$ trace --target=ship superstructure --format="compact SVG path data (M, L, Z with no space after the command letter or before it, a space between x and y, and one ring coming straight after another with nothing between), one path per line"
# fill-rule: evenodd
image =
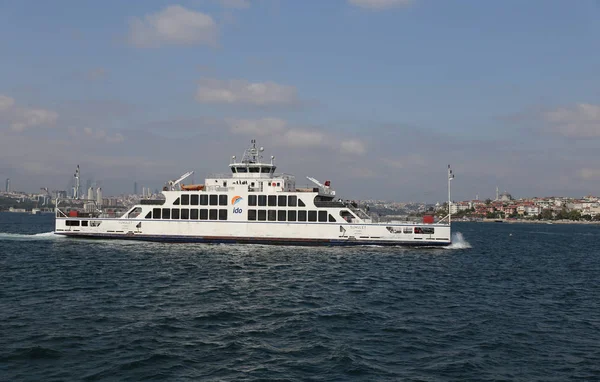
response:
M182 182L193 173L187 173L178 179L167 183L162 191L163 199L143 199L120 216L112 216L91 200L82 202L85 207L84 211L57 200L55 233L73 237L106 238L174 242L243 243L308 245L388 245L445 246L451 244L451 229L449 215L447 223L434 223L432 219L420 223L408 222L377 223L356 203L338 198L329 181L320 182L313 178L308 178L315 186L308 188L297 188L295 176L289 174L277 173L273 155L267 163L262 160L263 147L258 148L254 139L240 161L233 155L227 174L214 174L206 178L204 184L186 185Z

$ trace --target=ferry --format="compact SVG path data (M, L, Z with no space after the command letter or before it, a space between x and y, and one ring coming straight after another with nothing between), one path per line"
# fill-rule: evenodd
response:
M310 177L313 187L297 188L295 176L277 172L273 156L267 161L262 161L264 148L256 146L256 141L252 139L250 147L245 150L241 160L232 157L227 174L210 175L203 184L186 185L182 182L194 172L189 172L176 180L167 182L160 197L144 198L118 215L102 204L102 199L79 199L79 166L76 173L77 188L72 199L56 200L56 217L55 234L76 238L91 238L137 240L164 242L270 244L285 245L340 246L369 245L386 246L447 246L451 244L451 214L436 223L431 215L418 222L380 222L356 203L338 197L329 180L322 182ZM448 166L448 186L449 195L452 172Z

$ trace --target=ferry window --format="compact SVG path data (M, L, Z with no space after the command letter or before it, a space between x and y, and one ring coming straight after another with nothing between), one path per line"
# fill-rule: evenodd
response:
M305 203L300 199L298 199L298 206L301 207L305 207Z
M423 234L434 234L434 228L432 227L423 227L422 230Z
M78 221L73 221L67 220L65 224L68 226L79 226L80 224L80 222Z
M161 209L159 208L154 208L153 211L153 219L161 219Z
M170 209L168 208L163 208L162 211L162 215L163 219L170 219Z
M172 209L171 212L171 219L179 219L180 217L180 210L178 209Z
M180 205L180 198L177 198L173 203L173 205Z
M180 216L181 219L189 219L189 209L185 208L186 209L181 209Z
M303 210L299 210L297 214L298 216L298 221L307 221L307 211Z
M208 218L208 210L206 209L200 209L200 220L207 220Z
M238 167L237 170L238 173L245 173L247 172L247 168L243 167Z
M223 195L219 195L219 205L224 206L228 205L227 204L227 195L225 194Z
M268 220L271 221L276 221L276 210L268 210Z
M417 234L423 234L423 229L420 227L415 227L414 229L414 233Z
M269 173L270 171L271 170L267 167L263 167L262 169L261 167L261 173Z
M318 221L321 222L326 222L327 220L327 211L318 211Z
M218 210L216 209L210 209L209 212L209 220L217 220L218 212Z
M198 220L198 209L191 209L190 212L190 219L194 220Z
M288 206L292 207L296 207L297 203L297 196L289 196L288 199Z
M248 210L248 220L251 221L256 221L257 217L257 215L256 210Z
M281 207L285 207L287 204L287 198L284 194L283 196L278 196L278 205Z
M217 205L218 203L218 195L210 195L209 198L209 204L212 205Z
M127 217L131 219L132 218L136 218L142 212L142 208L140 207L136 207L129 212Z
M259 195L258 198L258 206L266 206L266 204L267 200L266 195Z
M266 210L258 210L258 220L261 221L266 221Z
M248 205L251 206L256 206L257 204L257 196L255 195L249 195L248 198Z
M193 205L199 205L199 195L195 194L193 195L191 195L191 199L190 204Z
M328 217L329 221L330 222L336 222L336 220L330 213Z
M311 222L316 222L317 220L317 211L308 211L308 221Z
M232 173L236 173L236 170L233 166L231 169Z
M227 220L227 209L220 209L219 212L219 220Z
M208 205L208 195L200 195L200 205Z
M249 170L250 173L258 173L260 168L258 167L250 167Z
M403 229L403 233L406 234L412 234L413 232L413 231L412 227L406 227Z
M88 221L81 221L81 226L88 226Z
M296 220L296 211L294 210L288 210L288 215L287 220L290 221L295 222Z
M145 219L151 219L152 212L151 211L147 213L145 217Z
M277 196L275 195L269 195L268 198L268 206L276 206L277 204Z
M189 199L190 199L188 194L183 194L181 197L181 205L189 205Z
M277 182L277 185L278 187L282 185L281 184L280 182Z
M286 210L279 210L278 213L278 221L286 221Z

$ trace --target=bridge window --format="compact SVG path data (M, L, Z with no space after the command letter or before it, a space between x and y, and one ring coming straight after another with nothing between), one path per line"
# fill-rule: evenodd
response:
M258 220L261 221L266 221L266 210L258 210Z
M182 195L181 196L181 205L189 205L189 201L190 199L188 194L184 194Z
M192 196L191 194L191 199L190 204L193 205L199 205L199 195L195 194L193 194Z
M200 220L208 220L208 209L200 209Z
M191 209L190 212L190 219L194 220L198 220L198 209Z
M217 205L218 203L218 195L210 195L209 198L209 204L212 205Z
M268 167L262 167L261 169L261 173L268 173L270 172L270 168Z
M294 210L289 210L287 211L288 215L287 220L293 222L297 221L296 220L296 211Z
M219 220L227 220L227 209L220 209L219 212Z
M268 221L276 221L276 210L268 210Z
M171 219L175 219L176 220L180 218L180 210L178 209L172 209L171 212Z
M260 168L258 167L250 167L249 170L250 173L258 173L260 172Z
M298 221L303 221L303 222L307 221L307 211L303 210L299 210L297 214L298 216Z
M228 205L227 204L227 195L225 194L223 195L219 195L219 205L224 206Z
M281 207L285 207L287 204L287 196L283 195L284 196L278 196L278 205Z
M317 211L316 211L312 210L314 211L308 211L308 221L311 222L316 222L317 220Z
M275 195L269 195L268 198L268 206L276 206L277 204L277 196Z
M249 195L248 198L248 206L256 206L257 204L257 196L255 195Z
M216 209L210 209L209 212L209 220L217 220L218 214L218 210Z
M257 217L257 211L255 210L248 210L248 220L251 221L256 221Z
M278 221L286 221L286 214L287 216L286 210L279 210L278 213Z
M162 211L162 215L163 219L170 219L170 211L172 211L168 208L163 208Z
M297 196L293 195L290 195L288 198L288 206L292 207L296 207L297 205Z
M200 195L200 205L208 205L208 195Z
M231 169L232 173L236 173L236 168L235 167L231 167Z
M266 195L259 195L258 198L258 206L266 206L267 204L267 200Z
M183 219L189 219L189 209L185 208L186 209L181 209L180 218Z
M245 173L247 172L247 168L245 167L238 167L237 170L238 173Z
M318 221L321 222L326 222L327 220L327 211L318 211Z

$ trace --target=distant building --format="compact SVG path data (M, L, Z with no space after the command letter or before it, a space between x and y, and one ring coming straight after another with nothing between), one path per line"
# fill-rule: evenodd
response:
M5 190L8 194L10 191L10 178L7 178L6 181L6 185Z
M138 183L136 182L134 182L133 194L136 195L138 195Z

